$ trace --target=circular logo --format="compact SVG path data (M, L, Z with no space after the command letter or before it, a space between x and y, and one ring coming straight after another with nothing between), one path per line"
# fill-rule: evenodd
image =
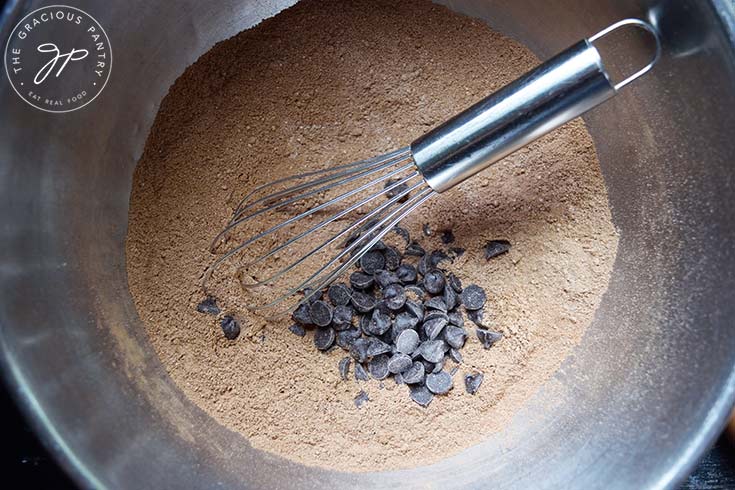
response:
M102 26L91 16L78 8L61 5L42 7L26 15L15 27L11 33L6 46L4 59L7 76L15 92L30 105L43 111L59 113L68 112L82 108L94 100L104 88L109 78L112 61L110 42Z

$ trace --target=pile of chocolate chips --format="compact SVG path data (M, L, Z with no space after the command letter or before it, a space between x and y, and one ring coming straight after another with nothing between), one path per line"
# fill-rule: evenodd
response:
M289 328L295 335L304 336L307 328L314 329L314 344L318 350L327 351L337 346L350 354L339 362L338 368L343 380L348 378L351 365L356 379L366 381L371 377L380 381L392 376L397 384L407 384L412 401L427 407L435 395L444 395L452 389L456 367L448 373L444 368L448 357L458 364L462 362L461 351L468 337L463 310L475 325L475 333L484 348L488 349L503 336L487 328L482 322L487 293L477 285L463 286L459 278L441 266L452 257L440 250L426 252L419 243L411 240L408 231L398 227L393 230L407 241L404 251L380 241L359 260L357 269L349 277L349 284L336 283L324 291L304 291L307 298L293 313L294 324ZM472 395L478 390L483 379L482 373L476 372L465 377L465 390ZM358 407L369 399L362 391L354 401Z

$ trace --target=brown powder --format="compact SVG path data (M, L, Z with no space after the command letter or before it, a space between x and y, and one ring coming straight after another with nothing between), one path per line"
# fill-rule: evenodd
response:
M592 142L579 119L432 201L403 223L418 238L424 222L435 230L452 229L457 239L454 245L468 250L452 267L466 284L477 283L489 292L488 318L505 339L486 351L472 334L452 391L424 409L409 400L406 387L392 383L341 381L336 366L345 353L338 348L327 354L315 351L310 334L302 339L288 332L288 324L270 324L245 310L241 289L224 273L212 286L220 305L240 319L244 332L235 342L225 340L215 318L194 311L201 298L200 277L214 257L207 251L210 240L229 218L235 198L264 181L334 162L349 162L404 145L448 117L509 82L539 62L523 46L490 30L486 25L422 0L305 1L256 27L215 46L182 75L163 102L134 177L127 251L130 289L153 346L176 384L196 403L224 425L242 434L256 447L305 464L351 471L394 469L431 463L475 444L499 429L557 368L580 339L606 287L618 243ZM487 239L507 238L513 245L511 252L486 263L482 250ZM463 374L476 370L485 372L485 382L475 396L464 393ZM371 400L358 410L352 400L364 388ZM439 233L421 240L426 248L440 248Z

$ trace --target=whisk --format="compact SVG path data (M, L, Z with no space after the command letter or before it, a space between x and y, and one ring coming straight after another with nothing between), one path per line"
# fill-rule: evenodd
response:
M257 187L241 199L226 226L213 240L210 251L220 254L203 275L204 289L213 273L226 262L237 257L237 275L243 287L251 293L250 309L286 313L327 287L359 260L369 262L373 268L383 268L386 254L368 254L372 249L385 246L382 239L407 216L433 196L448 190L506 156L614 96L620 89L651 70L661 56L661 43L655 27L641 20L632 18L622 20L575 44L523 76L427 133L406 147L366 160L293 175ZM655 41L655 51L649 63L619 83L613 84L594 43L615 30L628 25L648 31Z

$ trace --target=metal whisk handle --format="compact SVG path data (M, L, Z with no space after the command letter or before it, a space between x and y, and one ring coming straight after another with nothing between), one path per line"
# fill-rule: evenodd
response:
M621 88L649 71L659 59L661 50L660 40L655 27L639 19L625 19L610 26L591 37L581 41L414 141L411 145L414 161L429 186L437 192L442 192L456 185L513 152L611 98ZM653 58L647 65L618 84L613 85L598 50L592 43L624 25L632 25L650 32L655 40L656 50Z

